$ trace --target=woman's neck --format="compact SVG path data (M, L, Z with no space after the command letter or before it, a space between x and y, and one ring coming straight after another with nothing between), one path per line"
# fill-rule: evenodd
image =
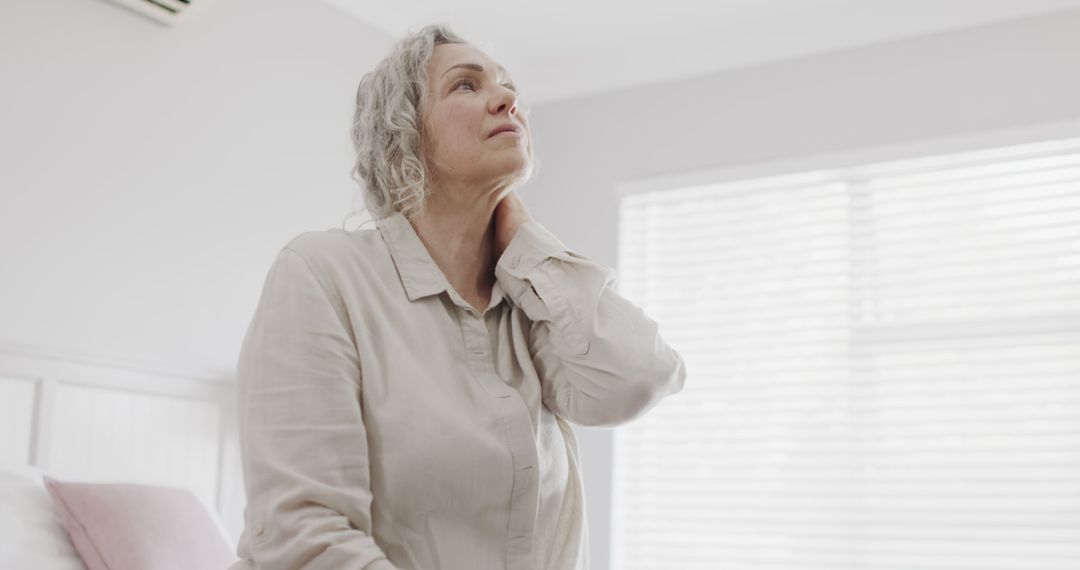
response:
M457 293L471 302L483 302L489 299L495 280L494 269L496 261L494 254L494 224L493 213L497 204L495 200L476 199L466 204L461 201L449 204L445 201L429 200L423 212L417 214L411 222L414 229L438 267Z

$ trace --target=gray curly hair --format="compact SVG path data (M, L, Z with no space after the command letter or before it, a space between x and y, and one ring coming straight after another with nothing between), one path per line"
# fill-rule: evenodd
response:
M399 211L411 219L414 214L422 210L429 190L426 164L421 150L424 130L422 111L429 96L427 70L436 46L448 43L471 44L444 24L429 24L399 40L376 68L362 77L357 90L351 137L357 158L349 176L360 185L366 210L380 219ZM524 183L534 177L538 166L534 164ZM346 220L359 211L354 210L346 216Z

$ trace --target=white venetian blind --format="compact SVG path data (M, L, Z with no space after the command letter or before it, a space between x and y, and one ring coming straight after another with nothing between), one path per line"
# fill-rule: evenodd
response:
M614 570L818 569L823 570L1080 570L1080 138L889 163L641 194L624 198L620 216L619 290L659 322L665 339L684 356L688 372L685 388L638 420L615 430Z

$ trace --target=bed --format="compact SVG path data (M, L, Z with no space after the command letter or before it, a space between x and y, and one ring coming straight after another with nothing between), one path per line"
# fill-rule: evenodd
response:
M0 347L0 505L0 567L24 570L103 569L177 570L222 569L235 560L235 539L242 527L243 489L239 471L231 382L106 363L82 361L61 355L29 352Z

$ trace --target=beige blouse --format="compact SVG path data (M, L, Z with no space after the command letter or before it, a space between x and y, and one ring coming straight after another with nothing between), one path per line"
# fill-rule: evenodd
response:
M277 253L243 343L237 369L239 428L247 503L234 569L389 570L588 570L588 536L578 444L569 422L587 426L615 426L631 421L683 387L686 373L682 357L661 339L657 323L612 288L616 271L569 249L535 219L524 224L498 260L490 305L480 314L451 287L406 217L398 213L377 221L377 229L311 231L296 236Z

